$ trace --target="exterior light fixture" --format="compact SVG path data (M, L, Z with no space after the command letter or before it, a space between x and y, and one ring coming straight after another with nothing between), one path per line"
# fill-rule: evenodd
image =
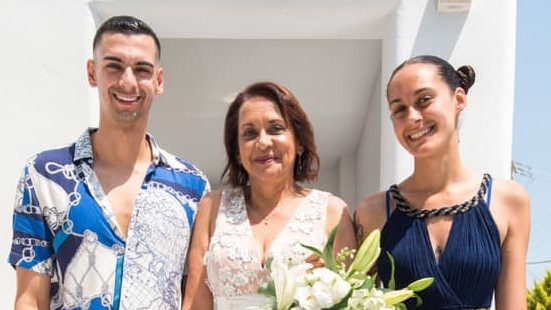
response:
M437 0L437 11L440 13L463 12L467 12L469 11L472 0Z

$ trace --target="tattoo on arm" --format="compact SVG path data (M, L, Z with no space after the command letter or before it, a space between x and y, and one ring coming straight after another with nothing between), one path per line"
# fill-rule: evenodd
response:
M354 213L353 224L355 232L355 235L358 246L362 243L364 236L364 230L362 224L360 223L358 215L356 211Z

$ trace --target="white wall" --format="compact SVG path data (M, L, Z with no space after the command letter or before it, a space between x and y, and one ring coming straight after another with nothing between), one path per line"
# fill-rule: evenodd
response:
M469 106L463 118L461 133L461 146L465 161L471 167L508 178L511 157L516 0L496 0L474 1L470 12L461 14L437 14L435 0L401 0L392 14L387 17L387 29L377 29L377 33L384 33L380 80L375 86L374 98L370 103L363 134L356 153L340 160L346 166L325 168L315 186L339 194L343 187L351 185L349 173L355 173L356 189L344 191L346 198L356 196L356 200L401 179L411 171L411 157L395 142L388 116L385 94L386 83L391 70L399 63L414 54L429 53L448 58L455 65L472 64L478 72L477 82L469 95ZM85 127L95 125L97 121L97 100L95 91L87 86L84 61L91 55L91 44L95 25L86 0L0 1L0 34L3 39L0 57L3 61L3 74L0 78L0 90L4 97L0 119L7 141L1 156L5 166L0 185L4 190L0 198L0 227L6 227L0 236L0 256L7 257L11 241L11 218L16 181L25 159L42 149L63 145L75 139ZM11 309L15 288L14 273L6 263L0 265L0 309ZM355 159L355 172L348 162Z
M306 184L305 186L322 190L330 192L336 195L339 195L339 166L333 166L331 167L321 167L319 176L317 181L313 183Z
M515 63L516 29L516 0L487 0L473 2L472 12L467 19L450 58L454 64L471 64L477 72L477 80L468 95L468 106L463 116L460 135L463 157L467 165L503 178L510 178L511 173L513 120Z
M462 123L460 129L461 150L465 164L480 171L490 172L497 177L509 178L512 147L512 125L515 53L516 0L497 0L473 1L469 13L437 13L436 8L436 0L427 1L401 1L388 20L388 31L383 41L381 95L381 140L380 185L385 188L392 183L398 182L412 172L412 157L400 147L394 138L386 104L386 84L393 69L397 65L413 55L426 54L433 54L449 60L456 67L465 64L471 64L477 73L477 79L468 96L468 106L462 117ZM358 167L365 166L359 157Z
M0 226L2 230L0 239L0 310L13 308L15 288L15 272L6 262L11 243L12 208L17 179L23 167L25 160L34 153L43 149L66 144L78 137L84 128L95 124L96 106L96 95L87 85L85 66L86 59L91 55L91 43L95 26L87 5L82 1L53 1L29 0L25 1L0 1L0 36L3 42L0 54L2 61L2 74L0 78L0 92L3 97L1 106L0 121L4 135L1 156L3 165L0 186L3 190L0 196Z
M381 93L380 88L381 82L380 75L373 86L372 98L368 104L369 106L367 112L362 136L358 146L355 159L356 163L355 186L355 196L356 204L368 195L383 189L386 185L380 182L382 169L381 164L382 160L381 144L382 146L381 128L382 110L386 109L385 101L381 101ZM385 139L395 139L391 135Z

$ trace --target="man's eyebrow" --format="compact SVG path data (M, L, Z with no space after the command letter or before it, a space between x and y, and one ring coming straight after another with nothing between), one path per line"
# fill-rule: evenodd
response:
M152 63L147 61L139 61L134 64L134 65L139 66L147 66L153 68L156 66ZM123 63L124 63L123 60L115 56L105 56L103 59L105 60L118 62Z
M107 60L119 62L123 62L122 59L119 58L115 56L105 56L104 55L103 60Z
M148 66L152 68L156 67L154 65L154 64L151 63L147 61L139 61L134 65L141 66Z

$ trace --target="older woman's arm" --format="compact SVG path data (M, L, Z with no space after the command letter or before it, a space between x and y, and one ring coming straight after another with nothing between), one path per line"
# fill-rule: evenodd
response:
M208 310L213 309L213 297L206 283L206 269L203 263L203 259L208 249L213 225L218 208L221 193L218 191L213 191L204 197L198 209L198 213L194 225L188 261L188 274L185 287L185 295L183 301L183 309L201 310L203 309Z

